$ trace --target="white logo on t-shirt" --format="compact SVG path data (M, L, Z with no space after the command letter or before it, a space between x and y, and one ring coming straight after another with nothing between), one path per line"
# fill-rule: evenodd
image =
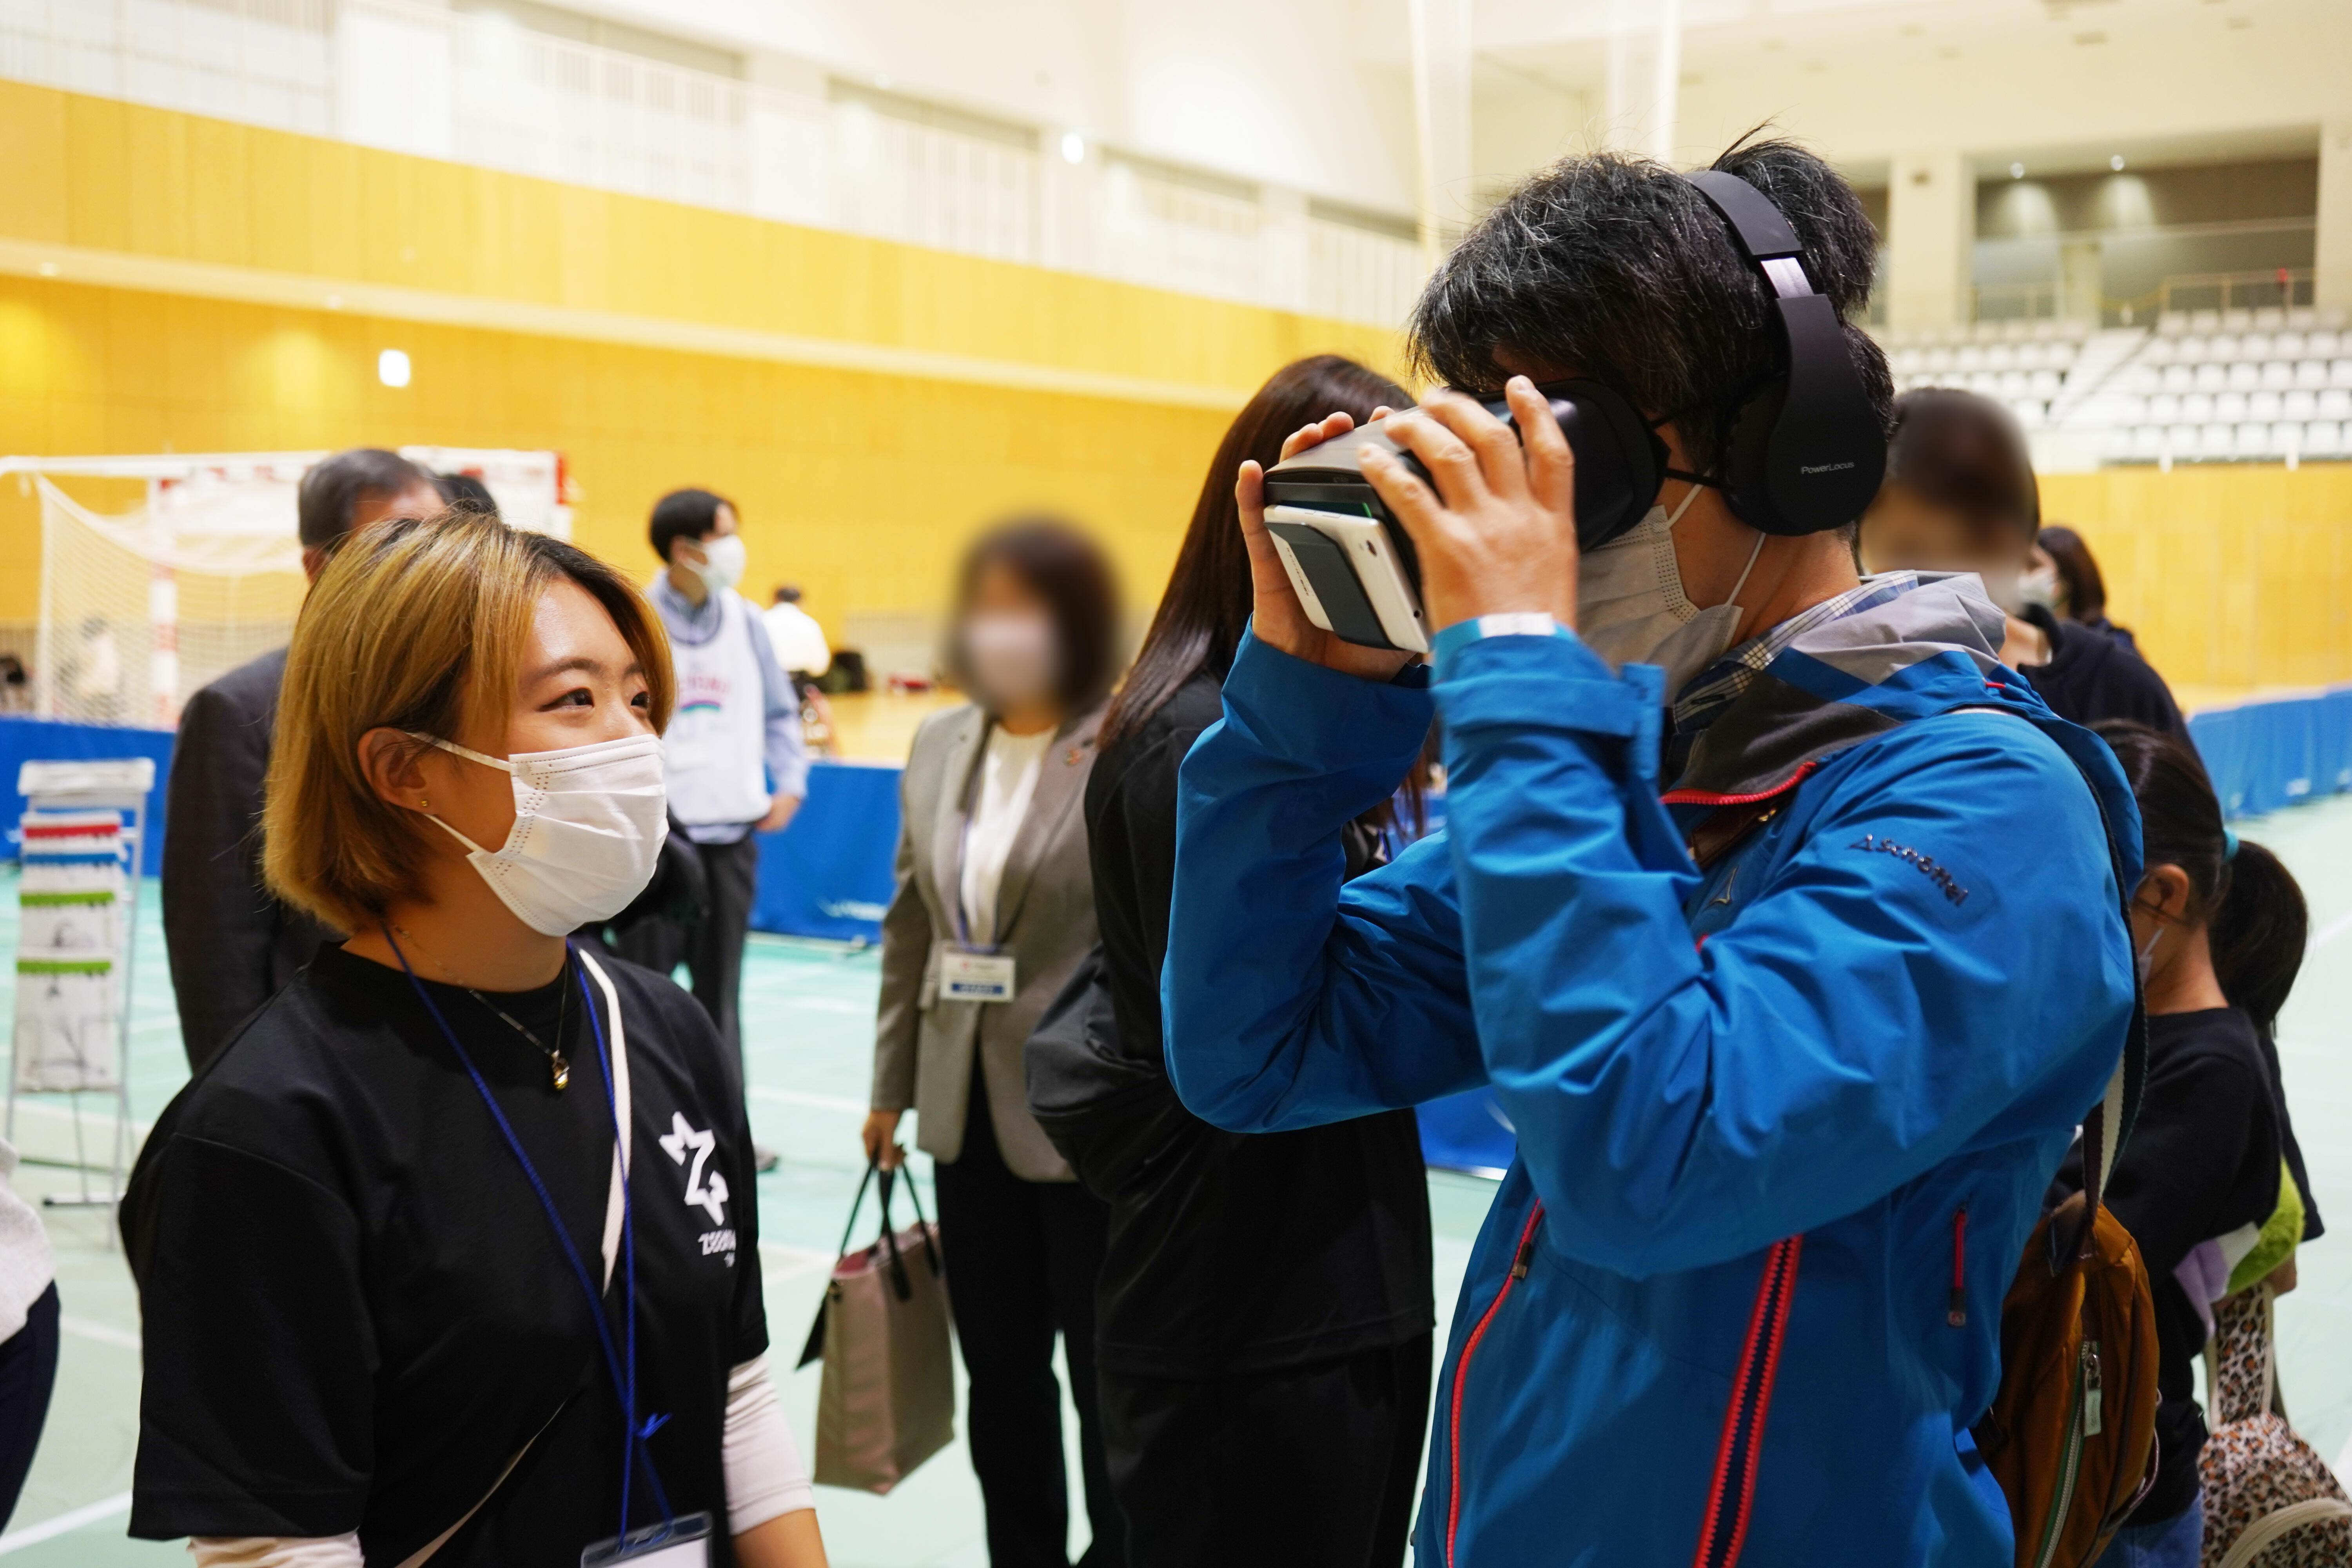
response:
M676 1163L686 1164L688 1151L694 1154L684 1195L686 1205L702 1206L715 1224L724 1224L729 1190L724 1175L713 1171L706 1180L703 1167L715 1150L716 1141L713 1131L693 1130L681 1113L674 1112L672 1132L658 1139L659 1145Z

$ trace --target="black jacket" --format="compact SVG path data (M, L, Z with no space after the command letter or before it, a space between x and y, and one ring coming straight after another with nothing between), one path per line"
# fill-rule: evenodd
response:
M1097 1366L1111 1375L1189 1378L1255 1372L1396 1344L1429 1331L1433 1322L1430 1220L1416 1118L1410 1110L1290 1132L1244 1136L1218 1130L1183 1108L1165 1074L1160 1000L1174 871L1177 771L1192 741L1222 714L1218 681L1198 674L1139 729L1101 752L1085 799L1101 946L1049 1012L1026 1049L1030 1109L1084 1183L1111 1205L1108 1249L1097 1289ZM1378 837L1367 829L1350 847L1350 871L1376 863Z
M196 692L183 710L173 753L162 872L163 922L184 1044L192 1068L201 1068L242 1021L289 981L322 942L340 940L336 934L271 896L261 879L260 816L287 650L280 647L232 670Z
M2043 606L2026 607L2021 615L2048 637L2053 656L2047 664L2022 667L2020 671L2053 710L2073 722L2087 726L2107 719L2132 720L2169 734L2187 736L2184 719L2165 680L2127 646L2105 632L2071 621L2061 621Z

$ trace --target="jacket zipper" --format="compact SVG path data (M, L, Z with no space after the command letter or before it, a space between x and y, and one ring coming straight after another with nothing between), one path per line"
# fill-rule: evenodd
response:
M1539 1200L1534 1205L1517 1242L1511 1268L1493 1300L1465 1341L1454 1369L1448 1429L1449 1498L1444 1568L1454 1568L1455 1539L1460 1518L1462 1471L1460 1455L1461 1422L1465 1383L1473 1355L1495 1317L1518 1281L1526 1278L1533 1253L1535 1231L1545 1211Z
M2061 1464L2058 1488L2046 1518L2042 1542L2034 1560L2034 1568L2050 1568L2061 1543L2063 1524L2070 1510L2079 1477L2082 1450L2087 1421L2095 1415L2098 1370L2095 1341L2080 1341L2071 1405L2073 1409Z
M1767 1251L1750 1321L1727 1405L1693 1568L1736 1568L1749 1525L1763 1433L1793 1296L1803 1237L1801 1234L1775 1244Z

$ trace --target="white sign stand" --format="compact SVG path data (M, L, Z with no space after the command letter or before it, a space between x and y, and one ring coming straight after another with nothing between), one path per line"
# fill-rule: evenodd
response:
M89 1191L88 1161L83 1156L80 1089L70 1091L80 1185L79 1195L48 1194L43 1201L50 1206L113 1206L119 1203L127 1175L130 1135L129 1057L131 986L148 801L154 785L154 762L150 758L24 763L16 783L32 813L110 811L121 813L121 840L127 857L126 888L116 926L120 948L116 958L115 1056L113 1077L116 1113L109 1193L102 1197ZM13 1041L5 1132L13 1142L23 1041Z

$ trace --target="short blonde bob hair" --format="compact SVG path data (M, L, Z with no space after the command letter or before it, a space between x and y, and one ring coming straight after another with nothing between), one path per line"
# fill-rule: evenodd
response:
M265 879L279 898L347 933L376 924L393 904L417 896L429 824L380 798L362 770L358 749L363 734L381 727L457 741L488 735L487 748L499 753L521 662L541 600L553 584L568 578L603 605L644 670L655 730L665 730L674 703L674 681L667 638L638 588L619 572L567 543L474 512L451 510L425 520L386 520L344 538L310 593L296 626L279 698L263 822Z

